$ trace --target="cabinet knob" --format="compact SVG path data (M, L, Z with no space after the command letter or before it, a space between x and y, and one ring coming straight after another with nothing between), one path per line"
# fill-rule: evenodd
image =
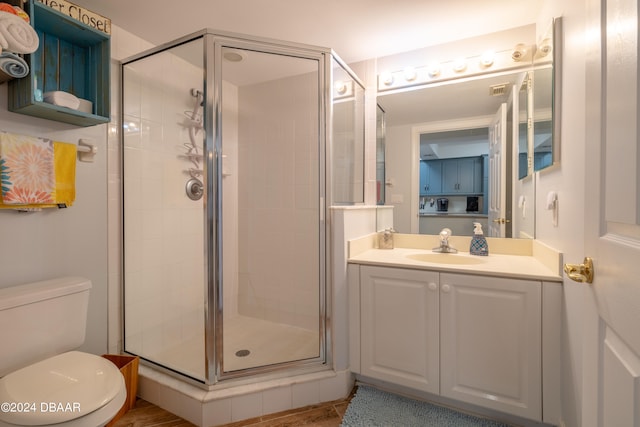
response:
M428 285L428 289L432 291L438 290L437 289L438 287L436 283L432 282L431 281Z
M451 289L450 290L450 285L444 284L441 288L442 292L447 293L449 293Z

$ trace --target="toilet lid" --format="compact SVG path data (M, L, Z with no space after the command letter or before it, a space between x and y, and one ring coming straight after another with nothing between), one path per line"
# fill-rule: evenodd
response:
M115 365L107 359L95 355L74 351L70 351L36 363L11 373L0 379L0 401L3 405L0 415L0 419L6 422L22 425L46 425L64 422L83 416L100 408L112 400L125 385L123 376Z

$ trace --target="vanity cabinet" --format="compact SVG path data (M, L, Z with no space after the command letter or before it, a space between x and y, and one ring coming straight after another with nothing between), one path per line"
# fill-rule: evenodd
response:
M536 281L440 273L440 394L446 397L541 421L541 349L542 345L541 328L541 283Z
M439 272L433 271L361 265L359 269L360 303L360 374L377 379L531 419L542 420L542 283L538 281Z
M438 273L404 269L395 269L379 267L362 267L361 272L361 358L362 374L394 383L433 393L439 393L439 328Z

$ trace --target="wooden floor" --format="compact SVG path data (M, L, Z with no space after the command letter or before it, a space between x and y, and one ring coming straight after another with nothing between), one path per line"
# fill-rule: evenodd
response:
M350 396L344 399L310 406L293 410L282 412L224 425L224 427L243 427L247 426L258 427L291 427L295 426L322 427L338 427L354 392ZM129 411L111 427L190 427L194 425L160 408L141 399L138 399L134 408Z

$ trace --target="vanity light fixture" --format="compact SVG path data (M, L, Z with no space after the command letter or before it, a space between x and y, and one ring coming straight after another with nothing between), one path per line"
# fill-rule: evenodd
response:
M513 49L506 49L495 51L486 51L482 54L460 57L456 60L450 59L442 62L432 61L425 65L412 65L392 71L387 70L378 75L377 84L377 91L383 91L394 90L416 85L430 84L442 81L475 76L490 72L520 69L526 67L528 62L532 59L532 54L535 50L535 46L520 43ZM547 43L546 52L551 51L551 44ZM537 52L538 57L542 56L541 52Z

